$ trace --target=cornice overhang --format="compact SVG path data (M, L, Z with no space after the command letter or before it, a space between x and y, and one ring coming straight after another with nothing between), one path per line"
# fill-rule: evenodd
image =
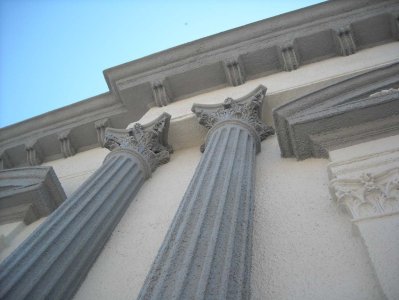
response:
M273 115L282 157L295 157L300 160L312 157L328 157L328 151L379 138L399 134L399 85L399 62L391 65L377 69L341 82L305 96L279 107L273 111Z
M303 65L336 56L353 54L358 50L397 40L399 36L398 20L399 10L399 1L386 0L378 1L358 0L356 1L330 1L257 22L192 42L105 70L104 75L110 89L123 104L131 106L145 98L150 105L163 106L171 102L206 91L228 86L234 86L242 84L247 80L282 71L291 71Z
M350 55L359 50L394 41L399 40L399 3L395 0L372 1L368 0L330 1L261 21L208 37L142 58L104 71L104 76L111 91L1 129L0 130L0 169L28 165L61 158L88 149L103 145L105 128L109 126L123 128L141 118L151 106L163 106L183 98L222 87L239 85L251 79L282 71L292 71L303 65L340 55ZM58 139L65 132L70 132L65 139Z

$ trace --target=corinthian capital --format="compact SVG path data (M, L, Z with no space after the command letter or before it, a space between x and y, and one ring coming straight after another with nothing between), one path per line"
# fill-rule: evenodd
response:
M263 122L261 118L262 112L262 104L267 88L261 85L249 94L241 98L234 100L231 97L226 99L223 104L211 105L204 105L194 104L192 110L196 115L199 121L199 123L208 129L214 128L218 124L225 122L239 122L251 127L261 141L274 133L274 129Z
M167 139L169 124L171 116L165 112L162 115L149 124L143 125L136 123L133 128L124 130L111 128L107 128L105 132L105 147L111 151L122 150L132 151L139 154L145 160L148 165L150 170L153 171L160 165L169 162L170 153L172 153L172 147L168 144Z
M378 174L366 173L357 178L351 179L335 179L331 181L330 186L331 193L335 199L354 220L364 218L387 215L388 214L395 214L399 212L399 168L394 168Z

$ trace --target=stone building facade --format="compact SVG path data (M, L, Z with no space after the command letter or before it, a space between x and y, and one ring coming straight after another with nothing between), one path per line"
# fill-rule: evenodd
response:
M399 2L395 0L358 1L331 1L251 24L199 40L106 70L104 74L110 91L0 130L0 299L361 299L399 299L399 104Z

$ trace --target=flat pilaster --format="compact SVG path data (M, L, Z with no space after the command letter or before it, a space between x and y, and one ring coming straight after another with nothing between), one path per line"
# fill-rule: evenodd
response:
M330 190L334 200L350 216L354 231L360 237L366 249L377 279L386 298L390 300L399 299L399 288L398 284L399 272L399 149L387 143L385 152L373 153L347 161L331 163L329 167L330 183ZM380 139L380 146L384 145Z

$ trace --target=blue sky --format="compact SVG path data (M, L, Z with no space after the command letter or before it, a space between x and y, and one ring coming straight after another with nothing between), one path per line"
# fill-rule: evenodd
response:
M92 0L0 0L0 128L93 96L108 91L102 70L175 46L266 18L321 2L314 0L287 0L283 1L259 0L236 1L232 0L212 1L207 0L199 1L138 1L116 0L112 1Z

